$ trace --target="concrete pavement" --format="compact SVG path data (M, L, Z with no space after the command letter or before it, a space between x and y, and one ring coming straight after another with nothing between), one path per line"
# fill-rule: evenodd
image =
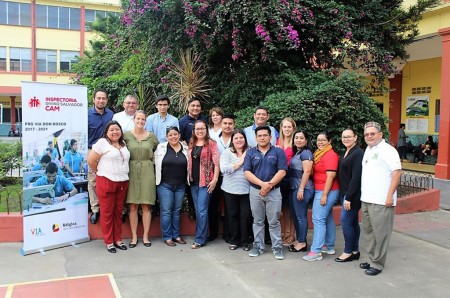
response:
M334 260L343 249L343 238L341 228L337 228L336 256L325 256L323 261L313 262L306 262L300 259L305 253L291 253L284 248L286 259L282 261L275 260L268 247L263 255L252 259L241 249L230 251L227 244L221 240L217 240L200 249L192 250L189 246L193 239L187 236L188 244L169 248L159 239L153 239L153 245L149 248L144 247L141 241L136 248L111 254L106 251L102 241L96 241L80 244L79 248L69 247L48 251L46 256L36 254L23 257L20 253L21 243L0 243L1 254L0 267L0 284L7 284L76 276L112 273L123 297L159 297L166 295L177 297L274 297L306 295L313 297L446 297L450 291L449 275L450 261L450 211L440 210L439 211L396 216L395 231L392 236L387 265L384 271L376 277L366 276L358 266L360 262L368 261L361 240L361 249L362 255L359 261L338 264ZM310 229L308 239L311 244L312 233Z

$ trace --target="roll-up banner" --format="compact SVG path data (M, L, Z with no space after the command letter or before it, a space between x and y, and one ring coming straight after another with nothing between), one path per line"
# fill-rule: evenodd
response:
M23 211L24 243L21 253L25 255L74 244L89 241L88 223L87 164L87 99L87 88L83 86L30 82L22 82L22 104L23 116L22 120L23 144ZM77 189L77 194L70 193L73 188Z

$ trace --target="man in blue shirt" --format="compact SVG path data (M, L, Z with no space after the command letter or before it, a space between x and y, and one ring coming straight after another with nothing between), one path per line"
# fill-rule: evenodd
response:
M45 170L47 166L51 161L51 157L47 155L44 155L41 159L39 164L35 164L37 165L33 166L32 171L34 171ZM63 172L62 171L58 166L57 174L59 175L64 176Z
M244 129L247 138L247 142L249 147L254 147L257 145L257 141L255 137L255 131L257 127L262 126L266 126L270 116L266 107L259 106L255 108L254 119L254 124ZM279 135L277 131L274 127L270 126L269 126L271 133L272 137L270 142L274 147L275 145Z
M112 120L113 112L106 107L108 100L107 93L102 90L96 90L94 93L94 105L88 112L88 150L92 149L92 145L96 143L102 136L106 127L107 123ZM92 213L90 219L91 224L96 224L99 218L99 206L98 199L96 193L95 187L96 175L94 171L89 167L88 174L88 190L90 202Z
M194 97L195 98L190 99L188 103L188 113L179 119L179 125L181 136L181 141L185 141L188 145L191 138L194 124L198 120L202 120L208 123L208 118L202 115L201 114L201 103L199 99Z
M170 106L170 98L164 94L157 97L155 101L155 105L158 112L148 116L145 127L146 130L155 134L157 138L160 143L167 141L166 137L166 133L167 129L171 127L175 127L179 128L179 123L177 118L167 113Z
M54 185L55 197L56 202L61 202L66 200L70 197L78 193L77 189L74 186L68 179L62 176L57 174L58 167L55 163L51 162L46 166L45 175L37 180L32 186ZM44 204L52 204L52 199L49 194L44 194L38 197L33 197L33 202L38 202Z
M280 260L284 259L282 247L280 219L282 199L280 189L280 184L288 169L286 157L284 151L280 148L271 145L271 128L268 126L258 126L255 131L257 146L247 150L244 162L244 168L245 176L250 183L250 204L252 213L254 220L253 224L254 242L253 247L248 256L255 257L261 255L264 251L265 246L264 239L265 218L266 216L269 224L269 230L272 243L272 250L276 259Z

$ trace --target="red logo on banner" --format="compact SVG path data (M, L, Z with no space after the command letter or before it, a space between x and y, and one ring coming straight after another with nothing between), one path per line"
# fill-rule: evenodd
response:
M28 104L30 108L38 108L41 104L39 99L34 96L34 97L29 100Z
M60 229L59 225L57 224L53 224L52 228L53 232L58 232Z

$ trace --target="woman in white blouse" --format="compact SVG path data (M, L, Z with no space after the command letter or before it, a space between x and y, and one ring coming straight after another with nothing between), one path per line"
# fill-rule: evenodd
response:
M246 137L243 131L239 129L235 129L232 134L230 147L224 150L220 158L220 169L223 174L223 180L221 188L224 192L229 228L230 237L229 250L236 250L240 245L246 251L250 250L249 242L250 244L251 226L252 221L249 197L249 181L244 177L243 165L248 145Z
M96 172L96 190L102 214L100 222L103 237L109 253L116 253L116 248L123 250L127 249L126 245L122 242L122 223L121 218L128 187L128 180L130 152L128 150L125 143L121 126L117 121L110 121L106 127L103 136L93 145L88 157L88 163L91 169Z

